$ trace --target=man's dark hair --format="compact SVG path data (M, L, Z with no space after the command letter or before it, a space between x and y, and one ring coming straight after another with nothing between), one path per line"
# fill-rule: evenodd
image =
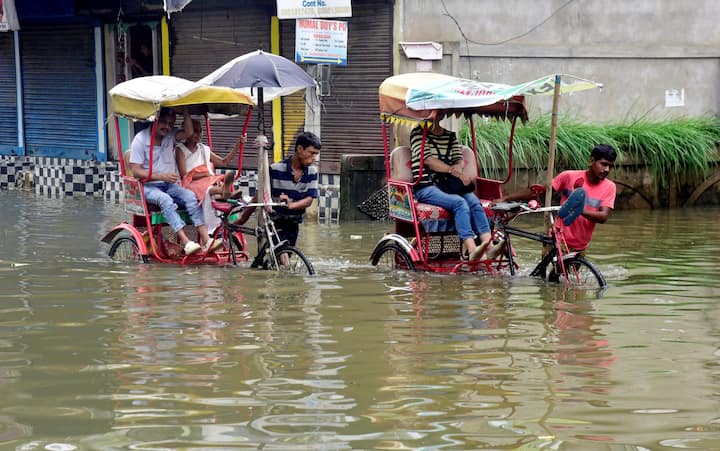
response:
M169 107L162 107L159 112L158 114L158 118L170 116L175 114L175 112L173 108Z
M592 149L590 157L597 161L601 159L605 159L608 161L613 162L616 160L617 156L616 150L609 144L598 144Z
M319 137L311 132L306 131L299 134L296 139L294 149L297 149L298 145L305 148L312 146L319 150L321 149L322 145Z

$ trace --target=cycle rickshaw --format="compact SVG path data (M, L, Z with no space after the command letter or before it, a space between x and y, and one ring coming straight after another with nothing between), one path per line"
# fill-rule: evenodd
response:
M148 180L133 177L129 170L129 150L122 149L118 116L133 120L152 121L152 134L157 126L156 118L161 107L186 108L192 115L205 115L208 144L211 148L210 116L245 117L241 133L246 134L255 102L250 96L237 89L209 86L170 76L150 76L137 78L121 83L110 90L118 147L120 154L119 160L126 212L131 214L131 221L119 223L102 237L101 241L110 244L109 255L113 260L147 263L152 261L180 264L237 264L238 260L248 260L246 235L256 236L258 241L257 254L252 263L253 267L314 275L314 267L300 250L279 239L273 223L269 216L269 209L282 204L270 201L251 203L229 199L213 200L212 205L222 222L211 238L223 241L219 250L184 255L177 241L177 237L157 207L146 202L142 184ZM258 207L258 223L256 228L235 224L235 219L247 207ZM244 143L240 143L237 175L241 174ZM197 233L192 226L185 226L185 232L194 239ZM152 162L153 144L150 140L150 161ZM181 215L188 224L187 215L181 211ZM151 162L148 178L153 174ZM267 158L264 152L258 159Z
M525 95L554 94L554 75L515 86L480 82L434 73L411 73L389 77L379 87L380 114L382 122L389 214L395 225L395 231L382 237L373 250L370 258L371 264L377 267L441 273L480 272L494 273L504 271L514 275L518 269L510 234L538 241L551 248L531 275L581 285L605 286L605 282L597 268L579 255L563 251L562 222L553 215L560 207L531 208L527 204L515 203L493 206L492 201L502 196L503 185L510 181L513 173L513 142L517 120L527 121ZM460 117L468 121L473 147L463 146L463 172L475 180L475 193L481 199L492 228L495 256L468 262L461 254L461 244L456 234L451 213L439 207L415 201L412 188L419 182L413 179L409 146L398 146L391 150L389 125L419 126L424 129L420 157L421 175L428 128L434 120ZM477 118L485 120L507 120L511 122L507 153L508 168L504 180L479 177L475 127ZM543 212L550 215L552 225L544 235L508 225L516 218L530 212ZM595 83L569 76L568 83L557 91L571 92L598 87ZM538 197L543 187L537 185ZM568 222L573 218L565 217Z

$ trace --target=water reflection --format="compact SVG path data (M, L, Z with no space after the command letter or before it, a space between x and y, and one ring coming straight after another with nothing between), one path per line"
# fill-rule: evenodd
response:
M720 321L718 294L717 210L617 213L598 231L590 253L608 278L610 287L603 297L532 280L523 272L516 278L374 272L368 264L369 251L390 225L365 222L338 226L305 225L303 247L320 273L316 278L282 277L272 273L232 268L110 264L97 237L125 216L119 208L93 199L49 200L14 192L1 192L0 206L19 214L0 216L0 449L450 449L720 449L720 418L717 403ZM523 267L532 265L539 249L518 249Z

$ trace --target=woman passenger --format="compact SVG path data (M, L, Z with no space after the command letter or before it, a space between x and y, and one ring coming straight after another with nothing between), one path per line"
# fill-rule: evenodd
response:
M463 173L463 164L462 151L455 133L444 129L439 123L439 119L435 119L427 132L424 154L422 179L414 187L414 196L417 201L441 207L453 213L456 232L467 254L468 260L477 260L482 257L491 239L490 227L481 202L474 192L463 194L449 194L443 191L435 185L431 176L434 173L447 173L461 179L463 184L467 185L475 180ZM422 145L423 129L419 125L411 131L410 142L412 153L412 168L414 180L418 180ZM479 244L476 244L475 238L479 238Z
M235 171L230 171L223 175L216 175L214 169L215 165L226 166L232 159L238 151L241 143L245 142L246 137L243 135L224 158L216 154L206 145L200 142L202 135L202 129L200 121L191 119L187 110L184 114L185 125L184 130L184 142L176 143L176 161L181 180L181 185L185 188L192 190L195 194L202 208L205 220L210 235L221 223L212 206L212 199L217 198L231 198ZM215 241L221 244L220 240Z

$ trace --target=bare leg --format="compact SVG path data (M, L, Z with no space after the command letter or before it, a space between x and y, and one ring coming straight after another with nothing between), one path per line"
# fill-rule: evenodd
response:
M200 239L200 244L204 246L206 245L210 238L208 232L207 226L203 224L197 227L198 232Z
M465 247L468 251L469 260L478 260L483 258L484 254L488 247L491 241L491 233L483 233L480 237L481 242L477 246L473 238L469 238L464 241Z
M209 235L208 230L206 225L202 225L197 227L198 233L200 237L202 248L205 253L213 251L222 246L222 239L218 237L219 238L211 238Z
M180 239L180 243L183 245L190 241L186 234L185 234L184 230L179 230L176 235Z

